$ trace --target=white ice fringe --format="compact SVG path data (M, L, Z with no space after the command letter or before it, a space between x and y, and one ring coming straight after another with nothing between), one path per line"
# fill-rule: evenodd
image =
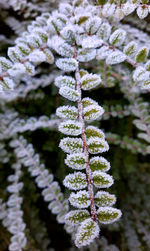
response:
M82 123L81 123L77 121L68 120L68 121L60 123L58 130L62 133L66 135L77 136L81 134L82 130Z
M94 74L90 73L92 74L85 74L81 79L82 89L85 90L90 90L98 86L102 81L100 75Z
M84 117L84 119L87 121L91 121L96 120L100 118L104 112L104 110L101 106L95 105L91 105L86 107L83 109Z
M65 98L66 98L71 101L75 101L74 102L79 100L79 96L80 96L78 92L79 91L74 90L71 88L67 86L64 86L59 89L59 94L63 96Z
M71 190L76 190L83 189L87 187L86 175L84 173L80 172L75 172L75 173L67 175L64 180L63 182L64 186Z
M80 191L76 193L71 192L73 193L70 194L69 200L70 204L75 207L80 209L89 207L91 202L90 203L89 194L87 191L83 190L84 191Z
M74 153L66 156L68 157L65 159L65 164L71 168L73 169L80 170L85 169L86 167L85 161L85 157L84 153Z
M98 237L100 230L99 225L98 227L98 223L94 222L92 219L88 219L84 221L78 229L76 236L75 243L75 245L79 248L83 246L87 246L88 245L97 237Z
M137 82L140 81L138 82L143 81L144 81L148 79L150 74L144 67L140 66L138 67L137 67L135 71L133 73L133 80Z
M57 59L56 64L57 67L66 72L68 72L75 71L78 66L78 62L73 58L59 58L61 59Z
M83 143L81 138L75 138L65 137L67 138L63 138L60 142L59 146L64 152L69 153L80 153L84 150L82 149Z
M99 219L99 222L105 224L110 224L118 220L120 219L118 218L120 218L122 214L120 210L115 208L109 207L100 207L97 212L98 216L98 218L100 218L99 215L101 216L102 214L102 219L104 216L104 219L106 214L106 218L105 220ZM110 217L110 219L107 219L107 213ZM113 216L116 214L117 214L117 216ZM111 217L112 214L112 219Z
M58 107L56 111L56 114L58 117L66 119L67 118L72 120L76 120L77 118L78 113L78 109L74 106L60 106L62 107Z

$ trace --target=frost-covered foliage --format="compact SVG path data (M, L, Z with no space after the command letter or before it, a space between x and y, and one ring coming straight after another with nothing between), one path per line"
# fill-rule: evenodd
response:
M12 251L35 250L49 251L53 250L97 250L112 251L149 250L150 246L149 209L150 194L148 189L149 181L149 167L147 154L150 154L150 118L149 111L150 73L150 40L148 32L150 5L148 0L99 0L95 1L81 0L66 1L40 0L9 0L5 2L0 0L1 13L0 18L5 28L0 37L0 95L0 179L2 186L0 190L0 217L1 221L0 230L0 245L3 251L8 250ZM59 244L57 235L61 236ZM66 233L70 234L68 240Z

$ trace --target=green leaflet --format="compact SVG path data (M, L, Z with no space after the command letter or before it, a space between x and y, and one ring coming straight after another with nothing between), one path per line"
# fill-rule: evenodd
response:
M110 194L107 192L103 191L99 191L95 196L95 202L98 207L111 206L114 204L115 204L116 200L116 199L115 195Z
M86 210L73 210L68 213L67 214L65 217L65 222L68 224L73 225L77 225L79 224L90 217L90 215L88 211Z
M98 237L100 229L99 228L98 224L91 219L88 219L83 222L82 223L77 232L75 241L75 245L79 248L83 246L89 245L96 237Z
M118 209L110 207L100 207L98 211L97 210L98 219L100 222L101 223L105 224L109 224L114 222L118 220L121 216L121 211Z

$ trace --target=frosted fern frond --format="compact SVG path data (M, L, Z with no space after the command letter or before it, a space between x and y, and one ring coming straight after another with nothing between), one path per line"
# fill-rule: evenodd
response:
M84 188L87 187L86 176L84 173L80 172L75 172L75 173L67 175L64 180L63 182L64 186L66 186L68 189L73 190L79 190Z
M91 219L88 219L83 222L82 223L77 232L75 241L75 245L79 248L83 246L87 246L88 245L97 237L98 237L100 230L98 224Z
M109 207L100 207L97 212L98 216L98 218L99 222L104 224L108 224L112 223L116 221L120 218L122 214L120 210L115 208Z
M66 214L65 219L66 223L73 226L75 225L79 225L81 223L85 220L89 218L90 218L90 214L89 213L87 210L73 210Z

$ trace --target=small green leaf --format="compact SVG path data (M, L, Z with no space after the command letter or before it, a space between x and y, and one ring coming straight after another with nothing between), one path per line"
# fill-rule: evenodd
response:
M71 211L68 213L67 214L65 217L65 222L68 224L73 225L71 226L77 225L81 223L85 220L89 218L90 216L89 212L86 210L75 210Z
M147 57L148 53L148 48L146 47L144 47L140 49L136 55L136 61L139 63L141 63L145 61Z
M109 224L114 222L118 220L121 216L122 214L120 210L115 208L107 207L100 207L97 213L98 217L98 219L100 222L101 223L105 224Z

